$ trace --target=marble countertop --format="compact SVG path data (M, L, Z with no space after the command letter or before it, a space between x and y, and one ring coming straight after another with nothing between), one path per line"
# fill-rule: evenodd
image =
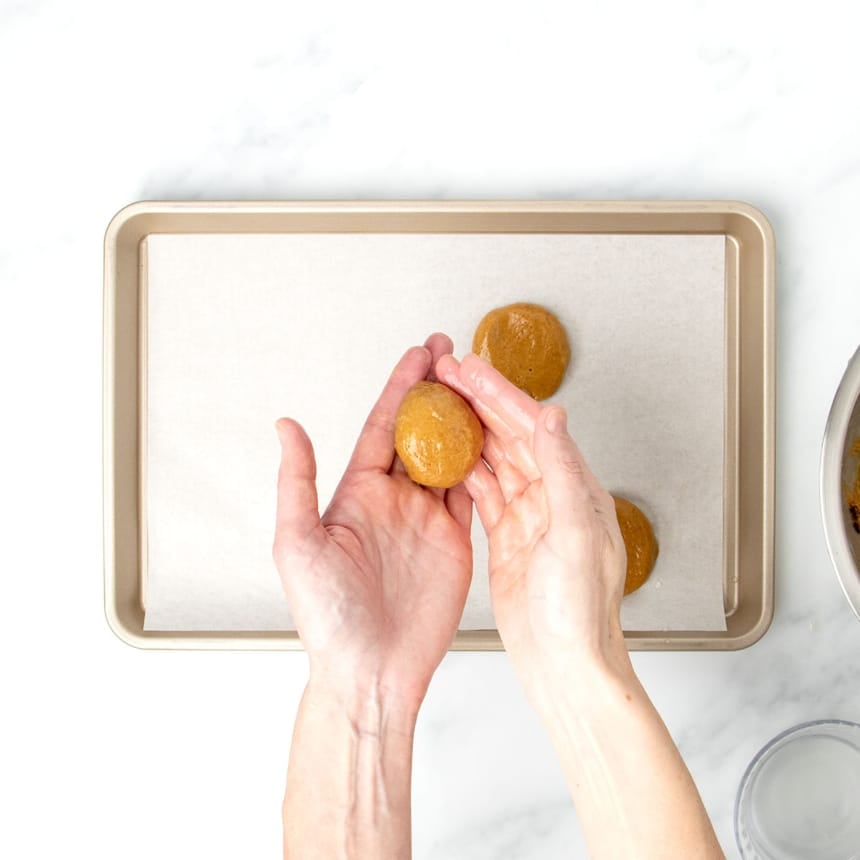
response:
M736 788L747 762L770 737L797 722L819 718L860 719L860 626L840 591L826 553L818 505L817 469L824 421L839 378L860 340L860 244L857 239L860 192L860 54L836 0L797 6L773 2L469 3L242 3L9 0L0 4L0 190L0 361L5 419L0 427L4 659L3 772L13 792L0 838L0 856L273 858L280 850L280 806L291 726L307 669L301 653L139 653L113 638L102 615L101 486L101 240L112 213L141 198L732 198L761 207L774 226L778 247L776 612L772 628L754 648L734 653L639 653L634 664L689 764L729 856L735 856L732 816ZM415 857L427 860L584 857L576 819L548 741L523 699L504 654L455 654L445 659L431 688L417 731L414 784Z

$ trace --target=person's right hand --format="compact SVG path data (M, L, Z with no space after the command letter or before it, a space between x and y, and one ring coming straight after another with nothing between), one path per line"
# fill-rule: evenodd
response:
M611 495L598 483L566 429L566 413L560 406L541 406L477 356L467 355L460 364L449 354L437 361L437 377L468 400L486 428L483 456L464 484L474 500L489 541L489 573L493 609L499 633L530 698L540 707L561 685L587 683L594 669L627 669L630 665L620 623L620 609L627 561Z
M633 671L621 630L620 610L627 559L611 496L599 485L567 431L564 410L557 406L541 406L472 354L459 364L449 355L437 360L436 376L467 399L486 426L483 457L465 482L488 534L490 587L497 627L528 696L545 723L567 779L591 857L692 858L724 858L696 788L673 741Z

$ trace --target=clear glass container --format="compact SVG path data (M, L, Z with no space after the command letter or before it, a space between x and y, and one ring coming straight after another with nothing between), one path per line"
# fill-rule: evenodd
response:
M774 737L753 759L742 778L735 805L735 831L737 843L744 860L860 860L860 724L838 720L820 720L797 725Z

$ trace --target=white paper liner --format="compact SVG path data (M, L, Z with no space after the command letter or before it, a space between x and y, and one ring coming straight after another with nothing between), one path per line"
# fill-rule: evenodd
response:
M146 500L146 630L280 630L294 627L271 557L278 448L273 423L284 414L301 421L315 444L321 504L327 504L367 413L401 353L438 329L452 336L458 357L470 350L473 331L486 310L511 302L532 300L558 314L570 335L573 362L555 400L568 407L571 429L596 475L610 489L639 502L653 521L661 552L651 581L624 601L622 617L627 630L725 630L722 573L725 240L723 236L523 234L279 234L275 235L153 235L148 241ZM460 628L494 628L488 592L486 542L476 517L473 531L475 574Z

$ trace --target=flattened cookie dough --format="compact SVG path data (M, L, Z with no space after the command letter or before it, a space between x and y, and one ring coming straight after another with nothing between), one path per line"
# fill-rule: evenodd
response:
M526 392L537 400L543 400L551 396L560 386L570 359L570 348L565 330L556 316L542 306L528 303L516 303L495 309L486 314L477 327L473 340L473 352L488 362L512 383Z
M640 508L625 498L613 495L615 501L616 513L627 553L627 567L624 591L625 596L636 590L644 584L653 570L659 551L659 547L651 523Z
M395 449L406 468L409 477L415 482L429 487L450 488L461 482L471 471L480 455L483 445L483 430L480 422L466 401L450 388L438 382L421 381L409 389L400 406L395 421Z

